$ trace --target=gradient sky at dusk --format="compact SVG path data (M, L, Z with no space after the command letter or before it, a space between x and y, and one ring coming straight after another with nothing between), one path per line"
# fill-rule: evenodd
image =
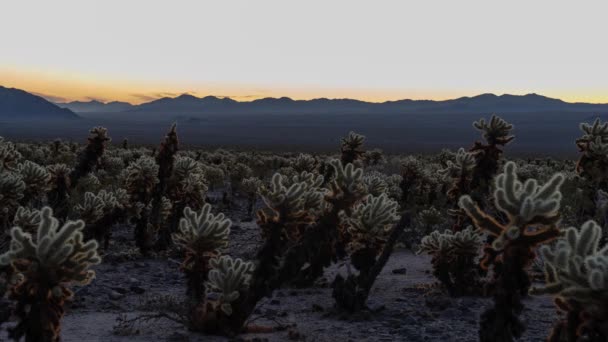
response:
M402 1L313 0L301 1L272 0L212 1L65 0L47 1L7 1L0 12L0 85L21 88L60 101L79 99L122 100L136 103L187 92L197 95L229 96L241 100L272 96L289 96L294 98L345 97L376 101L410 98L444 99L489 92L520 94L533 92L570 101L608 102L608 46L606 42L607 1L500 1Z

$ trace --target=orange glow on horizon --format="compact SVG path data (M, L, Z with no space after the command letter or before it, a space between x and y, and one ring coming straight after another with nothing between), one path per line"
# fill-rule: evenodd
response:
M492 89L484 90L467 89L453 90L430 89L426 90L366 89L362 88L342 89L283 86L266 86L226 84L182 84L174 82L150 82L121 80L89 75L77 75L66 72L54 72L45 70L25 71L0 66L0 86L18 88L36 94L54 102L86 101L97 100L102 102L121 101L138 104L165 97L175 97L185 93L200 97L208 96L229 97L238 101L248 101L268 97L288 97L299 100L306 100L316 98L348 98L371 102L380 102L407 99L445 100L466 96L473 96L483 93L492 93ZM538 94L571 102L608 103L608 91L592 89L572 91L539 89L527 91L518 90L499 92L520 95L533 92Z

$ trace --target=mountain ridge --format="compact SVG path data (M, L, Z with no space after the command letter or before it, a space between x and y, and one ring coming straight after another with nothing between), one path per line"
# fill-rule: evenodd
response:
M466 96L445 100L419 100L407 99L378 102L368 102L356 99L342 98L316 98L308 100L298 100L287 97L269 97L246 101L237 101L229 97L208 96L200 97L185 93L175 97L164 97L137 105L116 101L105 103L98 101L61 103L57 104L71 109L76 112L104 112L147 113L200 114L245 113L251 112L258 113L297 113L301 114L312 113L342 113L346 114L365 113L373 113L377 114L388 113L467 113L556 111L563 112L581 112L608 111L608 103L567 102L563 100L532 93L521 95L484 93L474 96Z
M0 118L14 120L41 119L76 119L80 117L68 109L60 107L42 97L17 88L11 88L0 86Z

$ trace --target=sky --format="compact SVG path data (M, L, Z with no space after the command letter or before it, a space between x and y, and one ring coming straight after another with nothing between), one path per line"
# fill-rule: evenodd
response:
M444 1L432 0L408 1L309 0L303 1L275 0L174 0L170 1L96 0L3 1L0 21L0 85L25 89L55 101L87 100L145 102L161 97L182 94L228 96L240 100L286 96L298 99L319 98L354 98L376 102L399 99L446 99L483 93L516 94L537 93L570 101L608 102L608 47L606 33L608 1L516 0L507 1L475 0Z

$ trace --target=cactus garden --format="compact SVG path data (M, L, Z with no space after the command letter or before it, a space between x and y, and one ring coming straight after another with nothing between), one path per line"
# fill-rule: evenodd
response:
M604 342L608 340L608 260L606 208L607 123L598 120L580 125L581 138L571 144L581 152L579 160L510 157L509 144L517 138L517 128L496 115L471 123L471 146L435 154L403 155L384 153L363 135L352 131L337 141L334 152L314 153L267 152L260 150L215 149L182 144L179 125L169 126L157 146L114 142L111 130L95 126L81 143L60 140L23 142L0 139L0 339L9 341L271 341L497 341Z

